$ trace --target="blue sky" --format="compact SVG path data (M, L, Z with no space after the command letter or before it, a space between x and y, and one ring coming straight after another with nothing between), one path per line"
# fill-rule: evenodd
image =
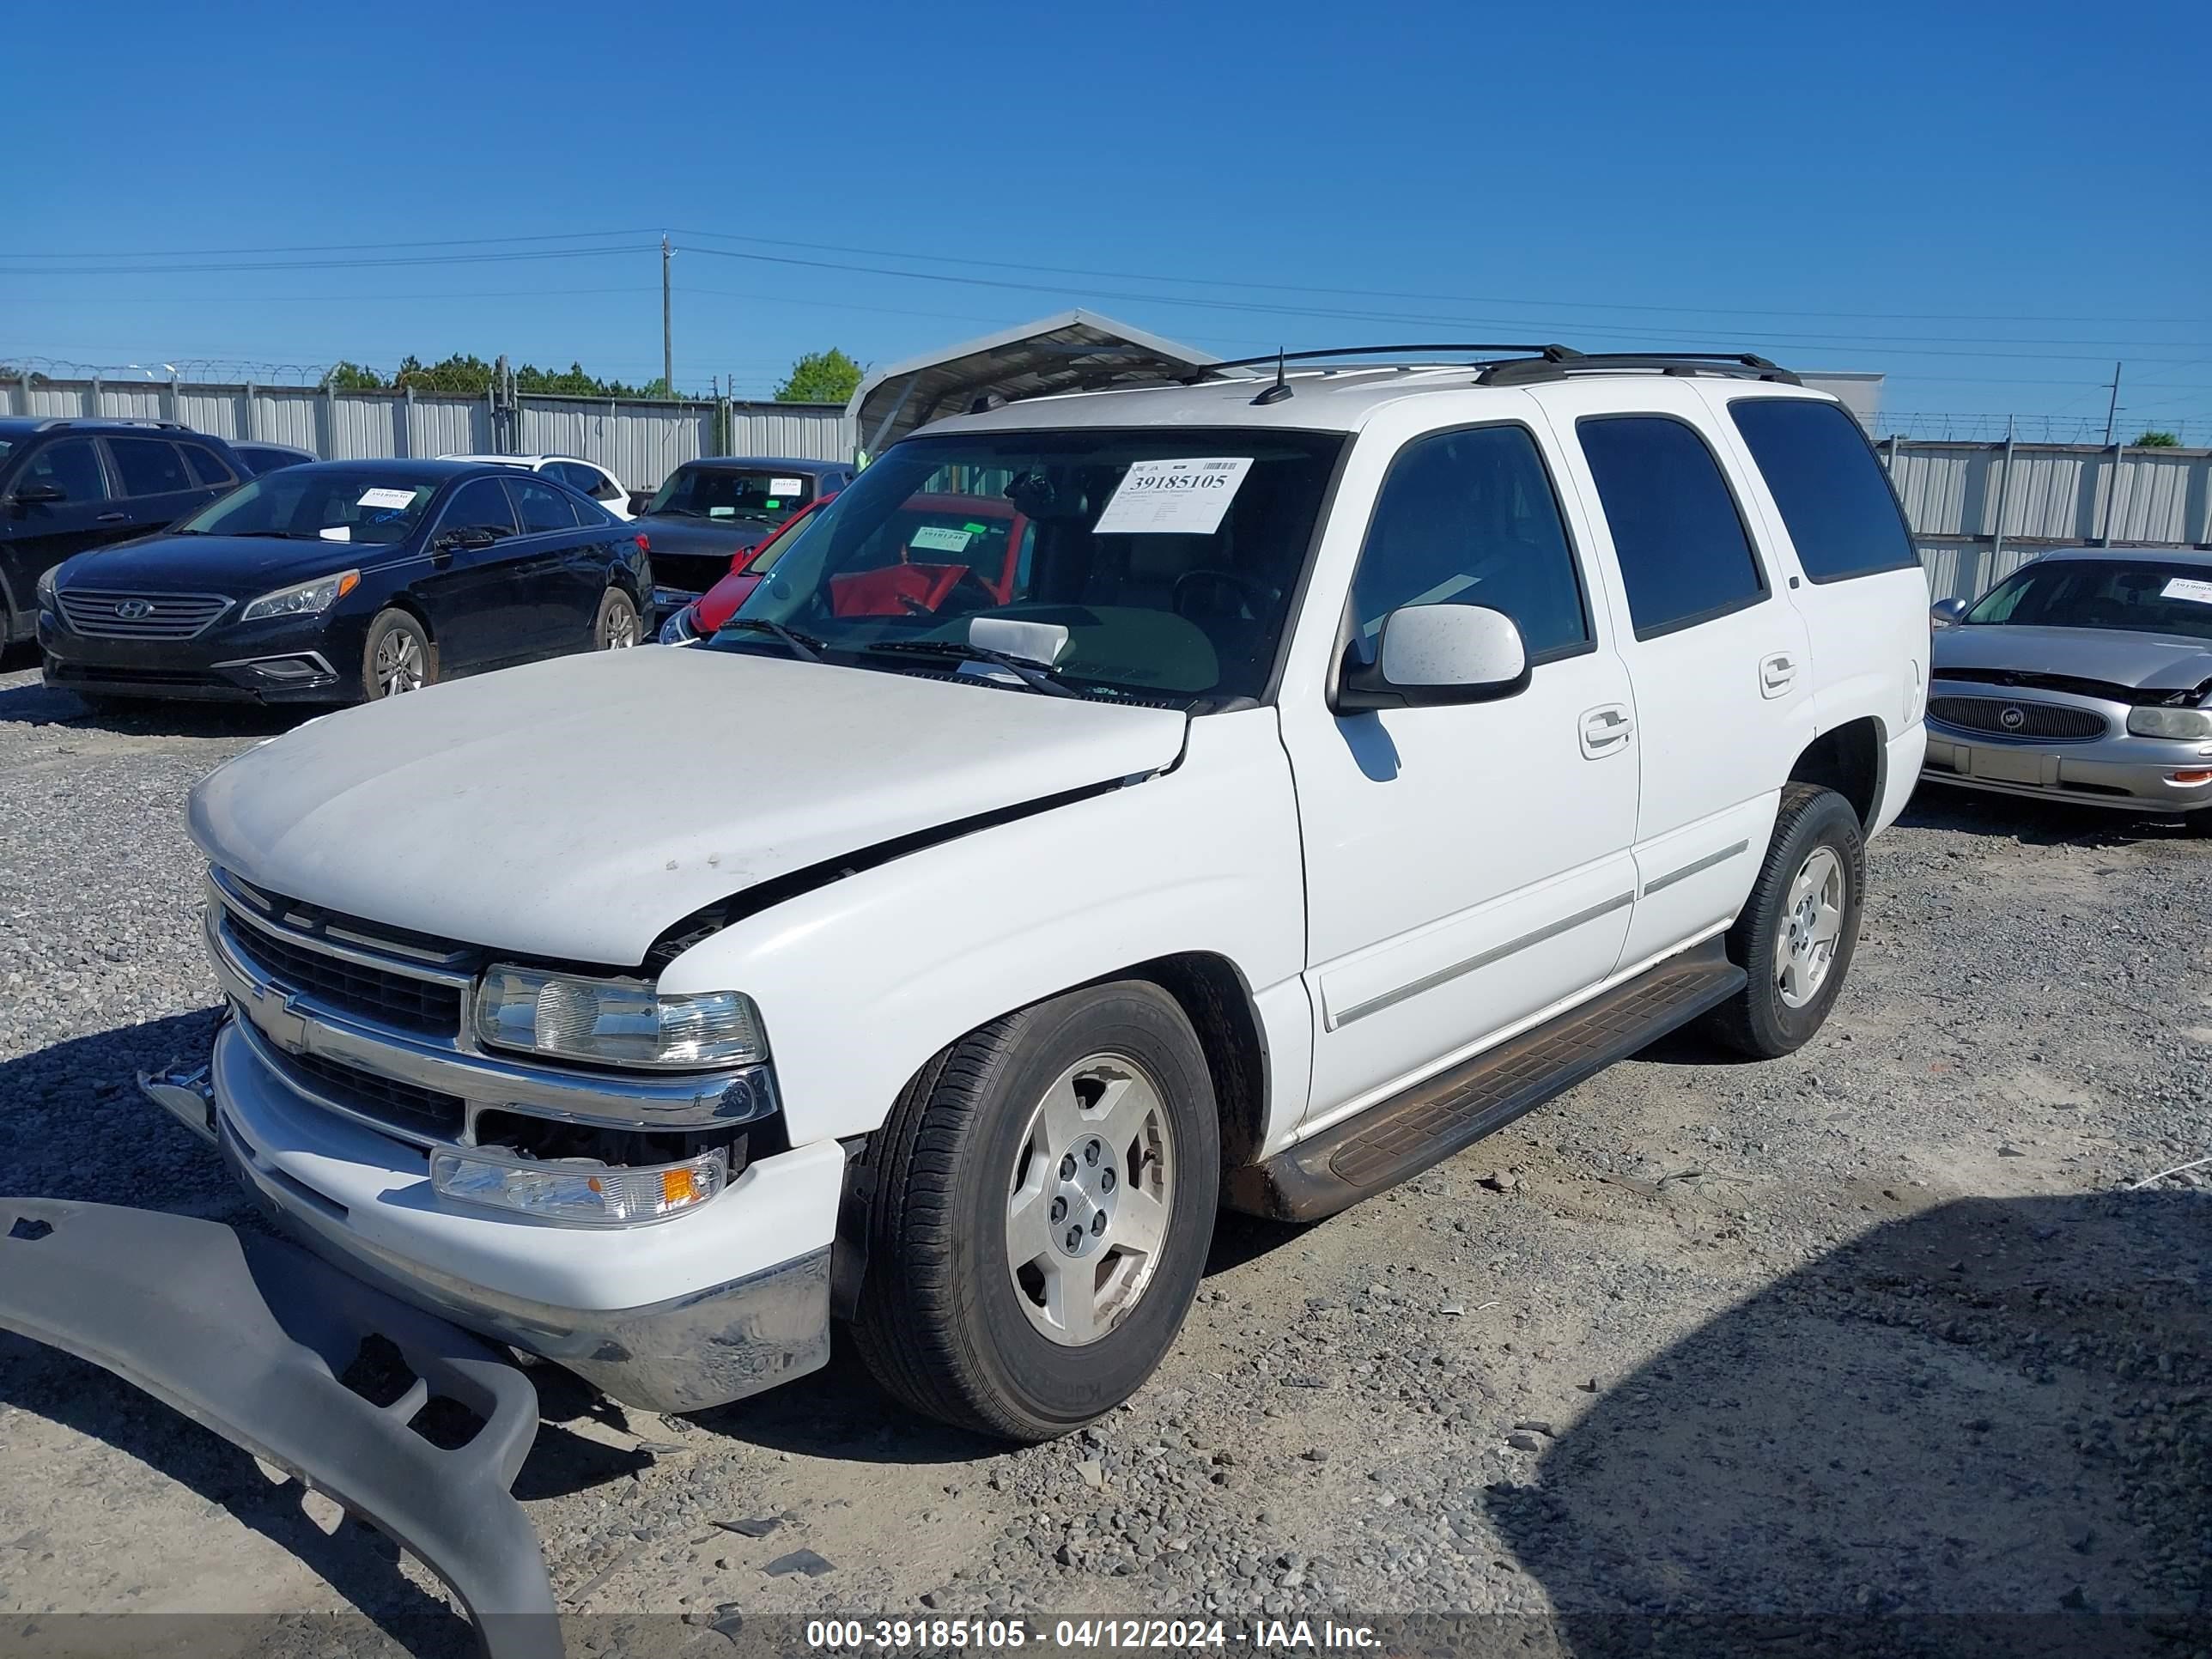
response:
M1971 5L1325 4L659 6L544 3L526 7L43 6L15 18L0 288L0 360L102 367L172 362L224 377L468 350L643 380L659 372L659 236L673 239L677 381L763 392L798 352L830 343L881 363L1078 303L1226 354L1363 340L1533 338L1594 347L1749 347L1796 367L1886 370L1888 410L2102 419L2113 360L2124 360L2121 425L2175 427L2212 444L2212 14L2203 4Z

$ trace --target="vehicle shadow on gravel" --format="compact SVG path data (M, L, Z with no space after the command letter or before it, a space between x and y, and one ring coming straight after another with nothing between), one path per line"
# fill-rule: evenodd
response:
M146 701L94 708L70 691L52 689L37 681L0 689L0 724L61 725L134 736L211 738L279 735L318 714L330 712L328 707L268 708L258 704Z
M1559 1644L1577 1659L1665 1651L1959 1655L2192 1653L2212 1644L2212 1194L2150 1192L2048 1199L1959 1200L1881 1227L1779 1280L1619 1382L1546 1452L1528 1485L1494 1484L1485 1499L1492 1521L1560 1614Z
M890 1399L874 1382L840 1330L830 1365L802 1382L694 1416L691 1421L715 1433L766 1449L835 1460L918 1465L974 1462L1005 1454L1006 1443L922 1419ZM1210 1279L1310 1233L1310 1230L1224 1211L1218 1219L1206 1273ZM557 1382L540 1373L540 1401L550 1421L620 1412L563 1372ZM537 1478L535 1452L516 1489ZM605 1451L588 1442L579 1442L587 1455Z
M2124 848L2145 842L2185 839L2187 832L2180 823L2148 815L1992 794L1979 794L1939 785L1921 787L1911 799L1899 823L1903 826L2005 839L2024 846L2077 845L2094 848Z

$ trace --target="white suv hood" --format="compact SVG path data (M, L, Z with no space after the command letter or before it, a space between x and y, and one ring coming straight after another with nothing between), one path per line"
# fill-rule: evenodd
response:
M1182 750L1183 714L755 655L655 647L548 662L456 683L316 720L224 764L191 793L190 831L209 859L258 886L372 921L512 951L611 965L638 964L659 933L690 912L766 880L944 823L1170 767Z

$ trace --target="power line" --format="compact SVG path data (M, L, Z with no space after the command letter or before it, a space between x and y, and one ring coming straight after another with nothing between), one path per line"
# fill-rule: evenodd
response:
M53 266L0 270L4 276L179 275L230 273L248 270L307 270L373 269L433 265L532 262L633 254L651 250L634 245L587 248L526 250L498 252L331 260L249 261L184 265Z
M1592 325L1492 319L1448 318L1333 308L1305 308L1256 302L1099 290L1089 297L1291 319L1330 319L1446 328L1505 329L1537 332L1632 334L1638 337L1708 342L1711 331L1639 327L1601 329ZM1883 343L1881 337L1789 334L1754 331L1742 337L1749 342L1815 346L1843 345L1897 355L1978 358L1996 360L2105 362L2104 355L1977 350ZM712 257L967 286L1067 295L1065 287L945 273L923 272L715 248L693 250Z
M633 235L657 235L662 233L650 229L629 229L495 237L465 238L408 241L384 240L360 243L316 244L217 249L112 251L61 252L27 252L18 250L0 253L0 258L21 259L180 258L228 258L271 253L307 252L379 252L405 248L440 248L567 240L588 240Z
M1695 307L1447 295L1154 275L1036 264L794 241L720 232L677 229L673 234L806 250L1077 276L1269 291L1459 304L1549 306L1557 308L1729 316L1774 316L1809 319L1844 318L1858 320L2053 322L2111 322L2201 325L2202 317L2122 319L2090 316L2045 316L2017 314L1774 310L1741 307Z

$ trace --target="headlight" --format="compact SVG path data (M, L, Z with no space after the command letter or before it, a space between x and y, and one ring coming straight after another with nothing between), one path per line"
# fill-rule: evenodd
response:
M359 585L360 571L352 569L270 592L250 602L240 615L241 622L282 617L304 617L321 614Z
M651 983L592 979L496 964L484 975L476 1004L476 1029L483 1042L500 1048L615 1065L683 1069L759 1062L768 1053L757 1009L749 997L735 992L662 996Z
M681 645L691 643L698 638L693 616L693 607L687 604L673 612L663 623L658 634L658 642L664 645Z
M2212 709L2156 707L2140 707L2130 709L2126 728L2134 734L2168 738L2191 739L2212 738Z
M430 1159L431 1182L436 1194L458 1202L507 1209L574 1225L620 1226L665 1218L698 1206L722 1190L727 1180L727 1155L719 1149L681 1163L657 1166L618 1168L584 1160L536 1160L483 1149L437 1150Z
M58 566L47 568L39 575L35 583L35 605L40 610L49 610L54 608L56 604L56 576Z

